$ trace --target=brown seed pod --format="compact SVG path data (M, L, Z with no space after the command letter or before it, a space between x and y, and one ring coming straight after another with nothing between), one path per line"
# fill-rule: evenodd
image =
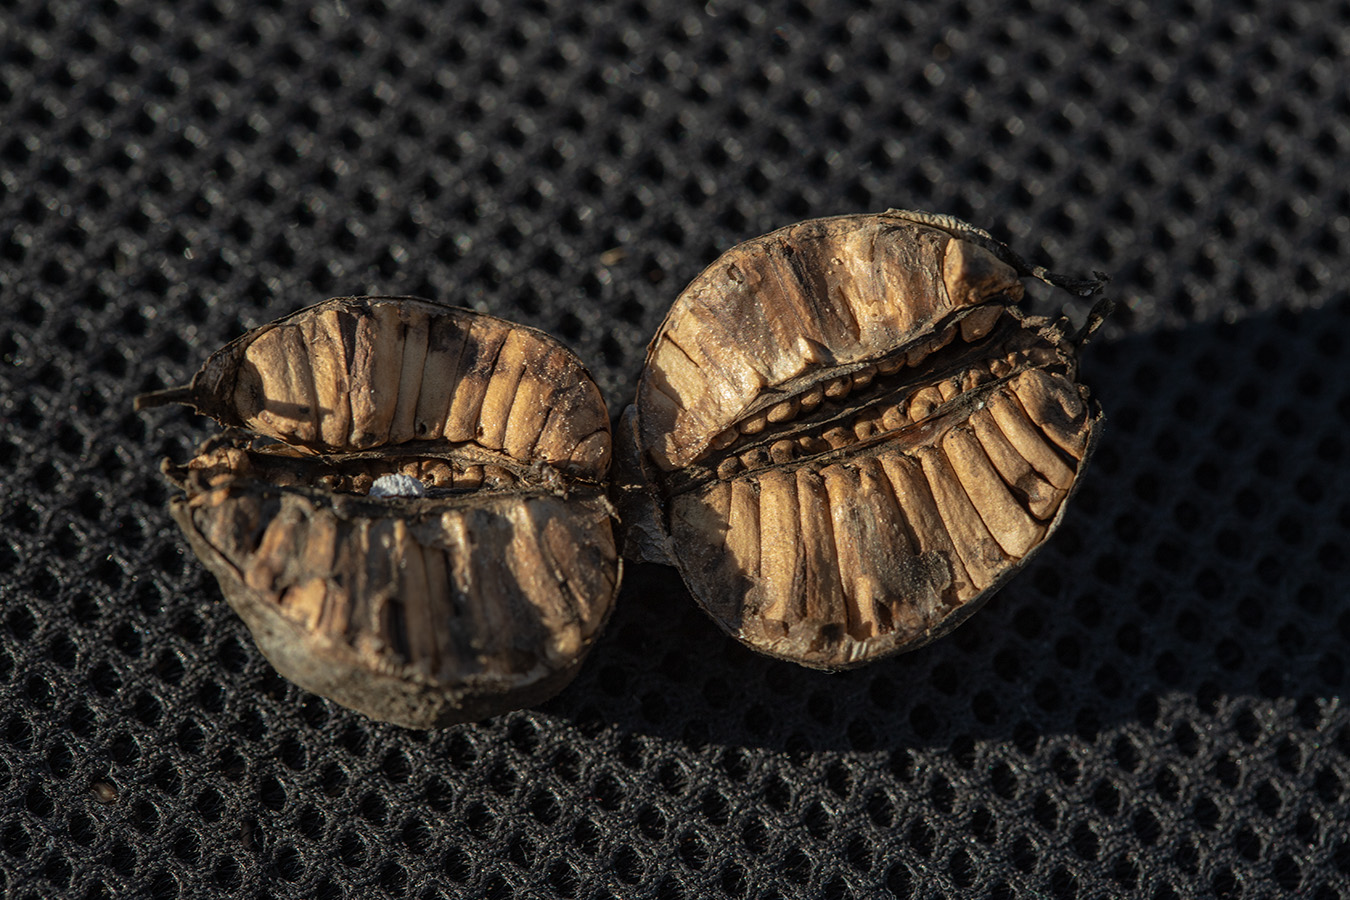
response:
M674 563L699 603L728 633L760 652L825 670L845 668L928 643L958 625L1025 563L1056 527L1100 430L1101 413L1076 377L1078 346L1105 313L1095 309L1091 326L1071 335L1066 322L1033 317L1019 309L1025 274L1084 295L1099 291L1101 282L1070 279L1032 268L984 232L949 217L893 211L806 221L739 245L723 254L680 294L650 346L634 405L624 415L619 493L629 527L629 556Z
M189 386L138 397L137 408L180 401L230 427L185 466L164 465L167 477L185 492L171 501L171 512L266 656L285 678L376 719L416 728L440 727L542 702L573 678L611 611L620 576L605 486L610 458L609 422L599 390L574 354L541 332L478 313L411 298L356 297L330 300L249 332L211 356Z

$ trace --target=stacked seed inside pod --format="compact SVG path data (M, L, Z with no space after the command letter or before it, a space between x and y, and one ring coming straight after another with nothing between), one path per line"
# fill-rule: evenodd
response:
M634 407L625 415L625 501L647 557L664 555L679 568L695 597L724 629L756 650L818 668L845 668L925 643L955 627L1023 564L1056 526L1100 427L1100 413L1076 379L1078 339L1064 322L1031 317L1016 306L1023 299L1022 273L1089 294L1100 286L1034 271L978 228L927 214L893 213L807 221L737 246L708 267L678 298L649 348Z
M165 465L166 475L185 492L171 502L172 513L271 663L296 684L381 720L413 727L443 726L541 702L569 683L609 615L620 576L605 487L610 461L609 423L601 394L577 357L548 335L495 318L412 298L332 299L248 333L213 355L188 387L146 395L137 406L185 402L231 429L210 442L186 466Z

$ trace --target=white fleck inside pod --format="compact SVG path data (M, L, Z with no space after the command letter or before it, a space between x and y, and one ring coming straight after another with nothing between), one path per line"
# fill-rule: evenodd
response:
M608 418L598 389L576 356L547 335L503 320L414 298L336 298L253 330L214 353L188 387L138 397L137 408L183 402L235 429L206 443L186 466L165 465L166 474L184 493L170 501L173 515L266 656L283 675L305 688L377 719L415 728L441 727L543 702L571 681L607 619L618 589L620 570L605 489L610 457Z

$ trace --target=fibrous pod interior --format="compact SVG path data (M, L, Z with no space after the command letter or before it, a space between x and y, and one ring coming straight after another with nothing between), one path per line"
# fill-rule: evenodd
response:
M634 406L625 416L622 491L647 558L663 554L680 569L693 595L726 631L759 651L814 667L840 669L925 643L956 626L1028 559L1055 527L1098 433L1101 415L1076 378L1077 341L1061 322L1032 317L1019 310L1026 264L982 232L946 217L896 212L806 221L732 248L695 279L678 298L650 347ZM1037 276L1063 286L1071 281L1035 270ZM1071 282L1083 294L1099 288L1094 282Z
M569 683L609 614L620 578L608 502L604 496L611 442L604 400L573 353L539 331L415 298L332 299L250 332L213 355L188 387L144 396L138 406L181 401L233 428L181 467L166 464L166 473L185 493L171 501L171 512L268 659L283 675L307 689L380 720L423 729L467 721L543 701Z

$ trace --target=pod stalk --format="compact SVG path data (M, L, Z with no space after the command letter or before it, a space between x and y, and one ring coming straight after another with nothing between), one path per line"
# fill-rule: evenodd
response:
M139 411L172 404L195 405L195 393L192 386L188 385L144 393L134 397L134 410Z

